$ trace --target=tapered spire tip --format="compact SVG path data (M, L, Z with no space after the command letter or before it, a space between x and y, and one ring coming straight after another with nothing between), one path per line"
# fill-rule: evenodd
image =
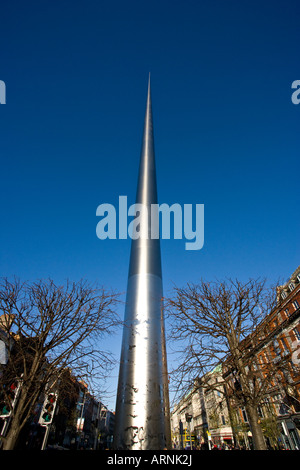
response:
M149 71L148 84L148 96L152 95L151 94L151 80L150 73Z

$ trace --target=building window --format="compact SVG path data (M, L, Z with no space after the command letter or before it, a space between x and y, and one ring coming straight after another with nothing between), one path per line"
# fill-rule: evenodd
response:
M292 301L294 302L292 303L295 310L297 310L299 308L299 304L297 300L294 300L296 301Z
M261 365L269 364L268 363L268 358L265 352L264 353L263 351L259 357L259 361Z
M280 356L280 349L279 344L277 339L276 338L273 342L273 345L274 351L276 355L276 356Z
M295 286L294 287L294 283L291 282L289 285L290 291L294 290Z
M300 283L300 273L298 273L297 278L297 279Z
M279 405L279 414L282 415L288 414L288 408L284 402L281 402Z
M241 410L244 422L248 423L248 419L247 414L245 408L241 408L243 409Z
M287 353L289 352L289 349L286 343L286 340L283 338L281 338L280 341L281 344L284 352Z
M259 406L257 410L258 412L258 414L260 418L264 418L264 416L263 409Z
M285 299L287 295L285 291L282 291L281 294L282 299Z
M288 317L289 315L289 308L286 308L285 311L286 316Z
M292 330L297 340L300 341L300 333L297 328L295 328Z

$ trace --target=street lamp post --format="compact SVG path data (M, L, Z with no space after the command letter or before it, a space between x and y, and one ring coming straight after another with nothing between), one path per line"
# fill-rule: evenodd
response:
M191 451L192 450L192 446L191 433L191 422L192 418L193 418L191 414L186 413L186 420L188 424L189 430L190 447Z

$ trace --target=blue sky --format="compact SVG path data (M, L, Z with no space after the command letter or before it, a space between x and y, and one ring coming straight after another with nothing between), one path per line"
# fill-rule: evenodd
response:
M120 195L127 195L129 204L134 204L148 77L151 71L153 112L159 203L205 204L205 243L201 251L185 251L184 240L162 240L162 261L165 296L171 295L173 283L180 286L200 279L266 277L272 283L288 277L299 264L299 137L300 107L291 102L291 83L300 78L300 70L298 57L300 8L298 0L266 2L229 0L121 1L12 1L1 6L1 48L0 79L6 82L7 104L0 106L1 203L0 276L17 276L25 280L51 277L56 281L86 279L125 294L131 240L100 241L96 236L96 208L103 203L117 204ZM118 358L120 348L120 335L111 344ZM112 382L113 396L117 371ZM114 397L108 405L114 407Z

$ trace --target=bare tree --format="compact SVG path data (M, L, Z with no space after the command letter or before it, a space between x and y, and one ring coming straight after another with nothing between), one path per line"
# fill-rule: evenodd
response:
M262 370L258 367L256 351L260 343L259 330L258 326L265 317L272 309L275 303L275 297L273 289L267 289L265 280L250 280L244 284L238 281L229 280L224 282L215 282L211 283L202 281L197 285L188 284L185 288L175 288L175 294L173 298L168 300L169 321L171 322L170 335L171 344L180 352L179 365L173 372L173 380L177 386L177 394L181 394L194 387L197 382L203 386L212 387L210 372L218 365L222 363L223 375L223 383L234 398L237 404L246 409L252 433L254 449L265 449L265 443L261 427L259 424L258 407L267 392L270 380L274 378L281 364L270 364ZM220 390L220 382L214 385Z
M8 399L7 386L13 381L21 384L17 401L11 412L8 431L3 439L3 449L14 449L19 435L29 417L41 393L50 385L54 391L66 369L72 370L72 375L88 383L106 375L113 362L111 353L100 350L102 339L115 331L120 322L114 308L118 300L116 294L107 292L102 288L90 286L87 282L67 283L63 286L58 286L51 280L43 280L33 283L22 283L18 280L10 281L4 278L0 285L0 311L1 315L0 330L7 347L8 357L6 363L1 365L0 382L2 397Z

